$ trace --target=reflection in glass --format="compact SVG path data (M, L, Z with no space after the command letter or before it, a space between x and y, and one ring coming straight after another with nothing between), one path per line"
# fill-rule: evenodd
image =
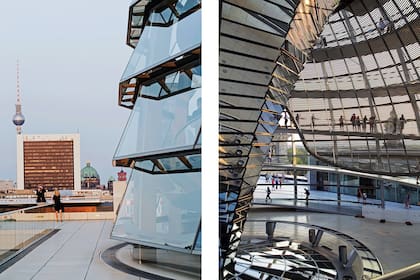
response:
M167 75L155 82L151 84L147 85L143 85L140 90L140 97L148 97L161 98L187 90L201 87L201 65L191 68L183 69L176 72L171 73Z
M162 5L164 6L159 6L152 10L147 22L146 25L169 26L175 22L181 19L187 15L187 12L193 11L199 9L201 1L197 0L174 0L170 1L166 1L170 3Z
M201 45L201 10L199 10L178 22L168 27L162 27L146 26L122 76L121 81L122 82L134 76L150 69L166 61L168 61L196 48Z
M119 210L118 217L112 232L112 236L126 240L130 240L140 244L148 245L152 244L164 247L168 246L189 250L194 247L194 243L201 218L201 172L173 174L152 175L140 172L134 170L129 181L126 192ZM201 243L200 237L196 243Z
M175 150L192 149L200 130L201 124L201 89L194 89L188 92L157 101L151 99L139 98L134 107L116 152L114 159L129 157L132 155L143 156L159 153L163 153Z

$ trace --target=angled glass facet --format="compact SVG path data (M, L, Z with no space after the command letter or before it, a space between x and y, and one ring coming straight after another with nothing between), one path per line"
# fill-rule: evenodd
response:
M144 245L152 245L163 248L168 247L190 250L195 247L198 251L202 246L194 246L194 240L197 244L201 244L201 235L195 240L200 229L201 211L201 172L153 175L134 170L130 178L125 195L120 206L117 219L112 232L113 237Z
M181 94L176 95L160 100L154 100L143 98L138 99L133 109L124 132L117 149L114 159L127 158L133 156L144 156L162 153L192 149L198 135L201 125L201 87Z
M147 26L144 29L137 45L131 56L127 66L122 76L121 81L125 81L130 78L138 74L148 70L156 66L179 56L200 46L201 44L201 9L173 24L167 27Z

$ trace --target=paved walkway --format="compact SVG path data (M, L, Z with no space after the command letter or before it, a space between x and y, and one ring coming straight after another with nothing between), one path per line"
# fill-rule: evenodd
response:
M336 213L353 216L361 214L363 204L358 202L357 197L352 195L342 194L341 197L342 202L340 207L337 204L337 194L333 192L324 191L310 190L310 199L307 206L305 202L305 194L304 189L309 187L304 184L298 185L298 201L294 201L294 187L291 180L285 180L285 185L278 189L273 190L270 183L267 185L265 179L260 179L254 193L254 205L270 205L275 207L276 205L288 208L295 208L332 213ZM385 201L385 205L386 209L404 209L404 205L401 203ZM368 198L366 201L367 204L371 204L380 205L380 200ZM271 191L270 197L273 199L266 202L266 187L269 186ZM410 205L410 211L420 211L420 206Z
M281 188L272 190L271 184L266 185L265 179L260 179L254 194L254 205L266 205L279 206L289 208L297 208L332 213L338 213L346 215L357 215L362 213L362 204L359 204L355 196L341 194L341 198L342 202L340 207L337 204L337 194L332 192L310 190L310 199L308 205L306 205L304 188L310 188L305 185L298 185L298 201L294 200L294 185L285 185L283 184ZM265 198L267 185L270 187L271 192L270 196L273 200L266 202ZM368 203L380 204L380 200L367 199ZM292 184L291 180L285 180L285 184Z
M106 280L139 279L139 278L119 271L112 268L103 262L100 257L101 252L121 242L109 239L109 237L112 227L112 220L98 220L96 221L67 221L56 224L60 231L44 242L16 263L0 274L0 280L24 280L28 279L43 280L77 280L81 279L88 280Z

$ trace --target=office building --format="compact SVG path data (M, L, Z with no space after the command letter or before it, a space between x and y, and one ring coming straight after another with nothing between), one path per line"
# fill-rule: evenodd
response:
M80 190L80 134L45 134L33 135L17 134L17 189L34 189L41 185L49 189L55 188Z

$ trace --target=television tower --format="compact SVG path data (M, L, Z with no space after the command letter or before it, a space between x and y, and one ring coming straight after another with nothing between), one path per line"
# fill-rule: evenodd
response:
M16 105L16 112L14 116L13 117L13 122L16 126L17 134L19 135L22 133L21 128L25 121L25 119L21 111L21 99L20 95L19 76L19 61L17 61L17 101L15 107Z
M17 93L16 112L13 118L13 122L16 126L17 136L17 160L16 189L24 189L24 168L23 145L23 138L21 126L24 124L25 120L21 110L21 98L20 94L19 75L19 61L17 61L17 83L16 90L17 88L16 95Z

